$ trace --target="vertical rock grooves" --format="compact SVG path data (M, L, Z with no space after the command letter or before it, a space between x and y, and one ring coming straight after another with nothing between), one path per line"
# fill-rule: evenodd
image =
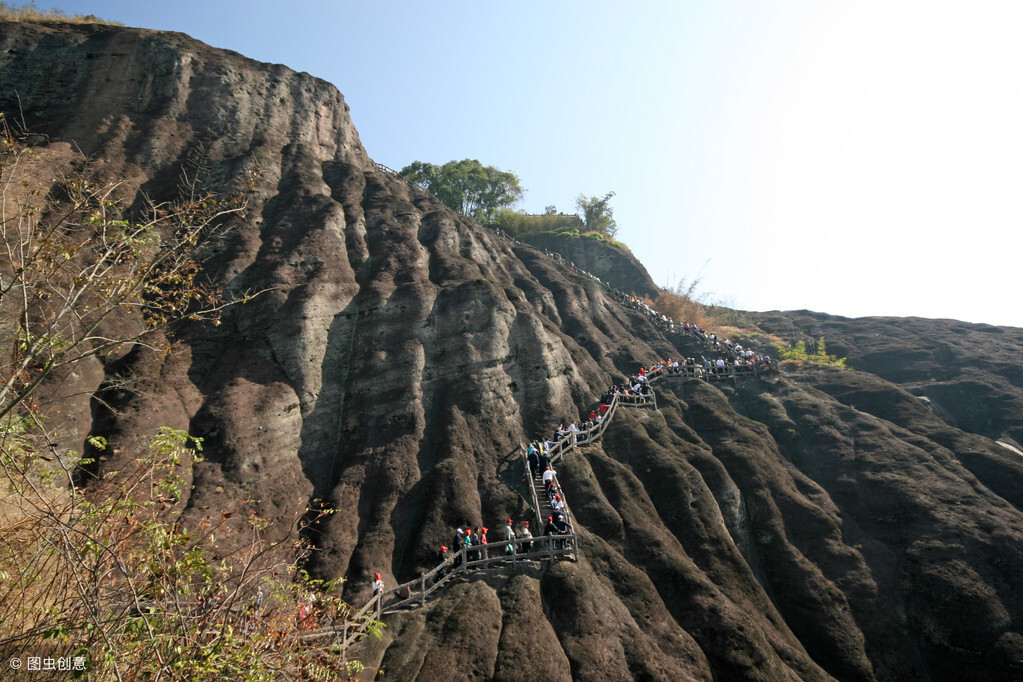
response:
M607 385L655 359L703 351L685 340L676 349L642 314L613 302L593 280L563 268L532 246L510 242L453 213L427 194L378 169L363 149L340 92L318 79L206 46L183 35L122 28L1 23L0 28L0 109L68 151L77 145L106 177L121 178L126 200L172 197L182 165L202 148L210 184L238 189L247 171L260 168L246 215L217 247L208 270L229 293L264 292L227 312L221 327L178 329L174 353L159 356L137 349L118 359L84 368L73 390L103 391L116 413L95 405L91 427L68 417L69 439L81 444L87 431L110 437L122 453L105 464L115 468L134 455L138 436L163 423L205 438L205 460L194 467L187 521L247 502L283 536L311 506L330 505L338 511L310 531L318 547L310 569L322 577L346 576L345 596L361 604L375 570L393 585L428 568L457 525L490 525L525 517L517 444L588 412ZM429 607L389 619L385 642L362 653L395 679L883 679L1007 679L1023 677L1023 526L1020 459L988 439L1023 432L1011 409L1021 377L990 369L992 417L986 420L949 397L967 388L948 369L954 343L924 353L943 368L938 386L926 382L933 369L821 316L764 317L777 330L826 328L842 356L864 346L859 358L877 374L808 368L736 386L687 383L658 386L658 412L620 412L601 444L569 454L558 467L581 534L581 561L560 563L538 575L480 576L451 587ZM113 377L131 377L138 392L114 391ZM87 398L68 406L68 416L89 414ZM989 334L990 329L949 327L949 335ZM929 411L912 394L930 397Z

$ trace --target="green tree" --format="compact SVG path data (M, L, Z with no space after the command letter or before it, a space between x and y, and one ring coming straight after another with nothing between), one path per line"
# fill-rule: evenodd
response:
M815 347L812 353L805 340L799 340L792 349L776 343L776 351L781 359L797 361L837 367L843 369L849 369L846 358L839 358L829 354L823 337L812 343Z
M611 191L602 197L590 197L580 194L577 200L577 206L582 213L582 217L588 231L598 232L612 239L617 235L618 227L613 215L613 209L610 205L610 201L615 192Z
M499 209L511 206L522 198L523 194L519 178L514 174L489 166L484 166L476 159L465 159L460 161L451 161L440 166L424 162L416 161L403 168L399 174L409 180L418 184L433 194L445 204L460 214L468 216L483 224L493 222Z

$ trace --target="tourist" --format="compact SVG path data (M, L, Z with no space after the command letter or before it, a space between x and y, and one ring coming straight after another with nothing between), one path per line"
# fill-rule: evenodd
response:
M553 483L554 478L556 474L554 470L549 467L543 472L542 480L545 486L545 490L549 490Z
M522 532L520 536L521 538L532 539L532 534L530 530L528 521L524 521L523 526ZM524 551L527 553L531 552L533 548L532 542L527 542L522 545Z
M464 537L465 539L464 531L460 528L458 528L452 543L452 550L455 554L454 562L453 564L455 568L462 564L464 553L461 551L464 546Z
M516 551L514 542L515 538L515 533L512 526L513 522L509 517L506 524L505 533L505 538L507 542L506 549L508 555L515 555Z
M442 566L448 559L448 546L442 545L439 549L437 556L438 564ZM441 568L437 573L437 577L439 578L443 577L446 573L445 569Z
M478 529L471 529L467 536L468 540L467 545L474 548L478 547L480 543L480 539ZM480 553L478 549L472 549L469 553L469 561L478 561Z
M554 525L552 516L549 516L543 530L545 536L553 536L558 534L557 527ZM551 541L547 541L547 548L551 548Z

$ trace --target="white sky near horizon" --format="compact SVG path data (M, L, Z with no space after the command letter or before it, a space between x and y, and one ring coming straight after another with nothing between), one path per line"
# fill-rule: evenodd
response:
M748 310L807 309L852 317L871 315L938 317L1023 327L1023 306L1016 302L1023 212L1023 2L1012 2L755 0L621 2L413 2L409 0L271 3L261 0L158 3L110 0L39 0L40 8L95 15L134 26L180 31L212 45L309 73L335 84L344 95L363 143L372 159L397 169L415 160L439 163L468 157L518 174L527 193L517 208L537 213L550 203L571 214L579 193L597 197L612 191L619 234L660 285L697 279L707 298Z

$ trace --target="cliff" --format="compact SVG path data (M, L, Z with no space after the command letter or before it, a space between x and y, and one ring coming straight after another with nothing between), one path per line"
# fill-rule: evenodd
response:
M656 299L660 291L645 268L632 254L627 248L606 241L580 236L572 236L554 233L541 233L524 236L523 240L540 248L559 254L578 267L598 277L612 286L625 292Z
M205 438L205 460L192 468L188 519L248 501L279 527L290 527L320 498L339 510L315 530L317 575L348 577L345 594L357 606L366 599L374 570L390 585L418 576L456 527L525 517L518 444L588 412L605 387L657 359L708 352L694 337L666 337L646 316L615 301L592 279L559 265L533 246L511 242L459 216L420 190L376 169L361 144L340 92L321 80L203 45L183 35L121 28L0 23L0 110L57 145L75 145L135 195L169 196L185 159L201 145L212 178L232 187L253 167L261 169L246 215L213 254L208 270L228 291L267 290L249 304L229 309L221 326L181 328L169 356L136 349L126 356L81 367L68 409L76 448L90 431L121 447L110 468L133 455L137 436L163 423ZM933 372L949 363L905 360L917 351L937 359L953 325L929 327L933 343L873 345L851 320L833 333L825 317L779 313L762 324L826 336L832 351L851 357L853 372L803 366L734 386L692 381L658 387L658 411L619 413L600 444L569 454L559 469L581 539L579 562L559 562L541 575L461 581L425 608L388 618L383 642L361 653L396 679L1009 679L1023 676L1023 525L1020 457L990 439L1007 433L1018 441L1020 418L1007 406L995 421L972 422L954 392L971 373ZM965 334L1019 339L1019 332L954 323ZM1008 371L998 379L1015 397L1023 381ZM133 391L109 389L112 377L131 377ZM933 411L907 388L941 406ZM1015 344L1006 364L1019 366Z

